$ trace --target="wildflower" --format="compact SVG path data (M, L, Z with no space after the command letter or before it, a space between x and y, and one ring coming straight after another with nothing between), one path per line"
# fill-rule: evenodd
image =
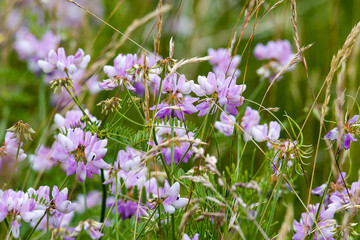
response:
M295 233L292 239L295 240L300 240L311 234L312 234L314 225L314 219L316 219L316 214L319 208L319 204L314 205L309 205L308 209L310 213L302 213L301 216L300 223L294 219L293 226ZM331 239L335 233L334 230L335 230L336 220L333 219L334 215L334 208L327 208L325 211L325 207L323 204L319 215L319 219L317 224L319 227L314 235L314 239L320 239L324 240L327 239Z
M0 169L6 168L4 167L6 166L10 166L11 164L15 164L16 161L23 161L26 157L27 156L24 152L24 150L20 148L23 144L21 141L19 146L19 139L14 136L16 135L12 132L7 132L5 136L5 140L3 145L0 149Z
M54 117L54 121L58 128L64 130L68 129L69 128L81 128L83 129L86 125L86 123L81 120L84 116L83 112L80 110L70 110L65 113L65 117L57 113L56 113ZM85 112L92 122L94 122L98 121L96 117L92 116L89 112L88 109L84 109Z
M2 222L5 218L9 217L9 221L11 225L11 233L14 238L18 238L20 234L20 228L22 219L26 222L35 221L39 219L44 215L45 211L43 210L39 210L35 209L35 200L30 198L28 194L21 191L16 192L11 189L4 191L0 190L0 222Z
M50 50L56 48L59 41L59 37L55 35L50 31L48 31L43 35L42 39L38 39L26 28L20 28L15 35L15 39L14 48L19 56L20 60L27 60L29 69L34 72L38 72L40 69L37 63L37 60L44 59Z
M231 54L230 50L222 48L216 49L218 50L210 49L208 51L208 55L211 56L210 62L213 66L213 70L216 76L219 76L220 74L224 74L227 76L232 76L237 77L240 75L240 71L235 68L239 65L241 58L239 55L231 56Z
M176 182L170 187L169 182L165 181L164 189L164 193L162 196L164 199L162 203L166 212L170 213L168 214L172 214L175 212L175 208L180 208L184 206L188 203L188 199L184 198L180 198L180 183Z
M186 233L184 234L182 239L185 240L198 240L199 238L199 234L197 233L192 237L194 238L190 238Z
M117 199L117 200L116 204L113 200L114 199L109 199L108 204L106 204L110 207L115 205L116 206L113 211L115 215L116 212L121 215L121 219L123 220L131 218L133 216L145 216L147 211L146 210L147 208L141 203L135 202L127 199L125 200L121 199Z
M347 151L350 147L350 143L353 141L357 141L357 139L353 135L357 136L360 134L359 129L358 123L359 115L354 115L354 117L347 121L343 126L345 133L341 147L344 147ZM324 139L332 141L338 139L339 132L337 127L336 127L330 131L325 135Z
M72 212L76 209L77 205L76 203L73 203L69 200L67 200L68 194L68 190L69 189L65 188L61 191L59 191L58 187L54 185L52 192L52 199L50 199L50 188L47 186L42 186L37 190L32 188L28 189L29 196L35 199L36 205L35 209L39 209L45 211L50 215L53 226L57 228L60 226L62 218L64 217L64 214L68 214Z
M174 154L173 159L175 164L178 164L183 156L182 162L186 163L191 156L192 155L191 151L187 151L190 145L190 142L183 141L179 141L174 143ZM164 122L157 127L156 128L156 139L158 144L164 143L168 141L172 138L171 130L172 128L168 122L165 126ZM194 132L188 132L183 128L179 125L174 127L174 138L184 138L190 140L194 140ZM162 148L161 151L164 157L166 164L171 165L172 156L171 151L171 146L166 148ZM154 141L148 144L155 146Z
M46 73L49 73L55 71L53 70L57 70L61 72L67 72L71 74L75 73L79 68L82 69L86 68L90 60L90 55L85 55L83 49L79 48L75 55L70 55L66 57L65 51L64 48L58 48L56 53L53 49L48 53L47 59L43 60L39 60L38 63L39 67Z
M97 135L93 135L89 132L85 132L78 128L73 129L68 129L67 135L59 134L56 142L56 146L52 155L53 158L61 162L66 162L67 166L67 174L68 176L76 173L77 179L82 183L87 177L92 178L92 174L99 174L99 169L108 169L109 165L102 159L105 155L107 151L106 147L107 143L107 140L98 140Z
M56 164L56 163L52 157L51 158L51 154L52 150L51 149L44 146L45 145L40 145L39 149L37 150L35 154L29 155L29 159L32 164L32 166L33 170L37 171L37 172L45 170L49 170L50 168Z
M87 232L88 232L91 238L94 239L98 239L102 237L104 235L100 232L102 225L102 224L92 219L88 219L85 221L80 221L79 223L74 229L70 236L72 237L76 237L82 230L83 229Z
M252 139L252 134L251 134L253 127L258 126L260 121L260 117L258 111L254 110L249 107L247 107L245 111L244 117L242 118L241 125L244 131L244 137L245 141L250 141L248 140Z
M222 73L217 76L213 73L209 72L207 77L203 76L198 77L198 84L194 84L193 89L194 93L199 96L206 96L208 97L200 101L202 102L195 107L200 111L199 116L207 115L205 114L209 113L215 103L217 103L221 106L224 106L226 111L231 114L235 116L238 114L236 107L242 105L243 101L242 93L246 90L246 85L236 85L236 79L231 77L225 77L225 74Z
M164 100L157 106L158 112L156 116L162 119L166 117L174 116L180 119L184 119L184 113L190 114L194 113L198 111L193 104L195 102L199 99L182 95L191 93L191 88L190 83L186 82L185 76L181 75L178 79L176 74L171 74L173 75L167 77L164 81L162 90L166 94L168 94L167 98ZM150 110L156 110L156 105L152 107L151 106Z
M102 114L104 111L107 115L109 112L110 109L112 113L115 109L121 108L121 104L119 103L123 100L121 99L116 97L112 97L112 98L105 100L102 101L97 104L97 106L101 106L102 108Z
M217 129L226 136L230 136L233 134L235 122L236 122L236 118L234 116L225 114L223 111L220 116L220 121L216 121L214 126Z
M269 60L269 63L268 63L257 70L257 74L261 76L262 79L267 78L271 82L278 72L280 72L284 66L290 62L294 55L291 48L289 41L285 40L279 40L275 42L270 40L266 45L260 44L256 45L254 52L255 57L260 60Z

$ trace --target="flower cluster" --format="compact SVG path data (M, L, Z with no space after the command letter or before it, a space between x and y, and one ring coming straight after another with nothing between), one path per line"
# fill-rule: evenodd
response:
M67 174L68 176L76 173L78 181L83 182L87 177L92 179L92 174L99 174L99 169L108 169L109 165L102 159L105 155L107 151L106 147L107 143L107 139L103 140L98 139L96 133L94 136L89 132L85 132L79 128L73 129L67 129L67 134L65 135L61 133L57 136L57 140L54 144L54 150L52 154L52 158L58 161L62 162L66 162L67 168Z
M329 140L331 141L336 140L340 137L341 140L343 138L342 142L340 146L347 150L350 148L350 143L353 141L357 141L357 138L353 137L355 136L359 136L360 132L359 123L358 124L359 116L360 115L353 115L355 116L350 119L343 125L343 129L345 133L343 137L339 136L339 132L338 127L336 127L330 131L325 135L324 139Z
M24 152L24 150L20 148L23 144L21 141L20 143L18 137L17 139L13 132L7 132L5 136L5 140L2 147L0 147L0 170L7 169L13 165L16 161L23 161L26 157L27 156Z
M10 189L5 191L0 190L0 222L4 221L5 218L8 218L10 220L11 228L11 233L14 238L18 238L20 234L21 219L27 222L36 221L42 217L45 213L45 210L36 209L36 204L35 200L30 197L28 193L25 193L21 191L15 191Z
M231 51L227 50L229 49L220 48L216 50L211 48L208 51L208 55L211 57L210 62L213 66L213 70L216 75L216 76L220 76L220 74L224 74L227 76L233 76L237 77L240 75L240 71L236 68L240 63L241 58L239 55L231 56Z
M39 60L38 62L39 66L45 73L49 73L54 71L56 70L60 72L60 73L65 72L72 74L74 74L78 69L82 69L86 68L90 60L90 55L85 55L83 50L80 47L77 51L75 55L72 55L66 56L64 48L63 49L62 47L57 49L57 51L56 51L52 49L48 54L47 58L44 60Z
M15 35L15 39L14 48L19 56L20 59L28 62L28 66L31 71L36 72L41 71L37 63L39 59L43 59L46 57L50 50L55 49L59 41L59 37L54 34L50 31L48 31L43 35L42 39L37 39L35 35L34 35L26 28L20 28Z
M248 141L254 138L255 141L260 142L267 141L269 142L267 144L270 150L272 147L272 142L278 142L275 140L279 139L280 135L281 128L278 122L272 120L269 124L269 128L266 123L262 125L259 125L260 121L260 116L258 111L254 110L249 107L247 107L244 115L241 122L241 127L242 127L244 131L244 135L243 135L245 140Z
M254 52L255 57L260 60L268 60L269 62L257 70L257 74L263 79L268 78L270 83L279 71L280 72L285 65L289 63L294 56L291 46L288 40L279 40L275 42L270 40L266 45L260 44L256 45Z

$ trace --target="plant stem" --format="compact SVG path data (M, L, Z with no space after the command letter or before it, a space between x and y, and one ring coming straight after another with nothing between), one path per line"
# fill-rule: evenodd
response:
M39 219L35 226L31 231L25 240L29 240L36 229L44 217L45 217L46 213L46 211L43 216Z
M276 189L274 198L273 203L273 205L270 213L270 217L269 217L267 226L266 231L266 235L270 235L269 234L270 227L275 213L275 210L277 205L277 201L279 196L279 192L280 190L283 177L280 173L278 180L279 181Z
M103 182L105 181L104 177L104 173L103 169L99 170L101 171L101 176L102 192L102 200L101 209L100 222L102 223L104 222L106 206L106 199L107 197L105 184L104 186Z

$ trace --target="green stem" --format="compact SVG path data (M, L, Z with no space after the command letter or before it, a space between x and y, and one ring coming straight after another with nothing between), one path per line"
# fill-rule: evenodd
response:
M83 189L84 199L85 212L85 216L89 215L88 214L87 201L86 197L87 199L87 193L86 189L85 180L82 185Z
M270 226L271 226L277 204L277 201L279 196L279 192L280 190L283 177L280 173L278 181L278 185L277 185L273 202L273 205L270 213L270 217L269 217L267 226L266 231L266 235L269 235Z
M47 214L47 226L46 235L46 239L49 240L50 239L49 236L49 214Z
M39 219L35 226L31 231L25 240L29 240L36 229L44 217L45 217L46 213L46 211L43 216Z
M106 197L107 199L106 189L105 185L103 183L105 180L104 176L104 172L102 168L100 171L101 171L101 175L102 191L102 198L101 211L100 222L102 223L104 222L106 206Z
M143 122L145 122L145 119L141 113L140 109L139 109L134 100L129 91L126 87L124 87L131 100L137 111Z
M137 240L141 235L145 229L147 225L148 225L151 220L157 209L155 208L159 208L159 205L155 206L155 207L147 222L146 222L144 226L141 230L139 234L136 239Z
M138 123L132 120L121 113L116 109L116 111L120 116L124 118L128 121L138 126L143 127L147 127L145 125Z

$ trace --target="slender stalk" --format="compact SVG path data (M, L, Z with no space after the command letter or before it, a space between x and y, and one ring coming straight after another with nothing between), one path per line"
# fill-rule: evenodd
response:
M145 121L145 120L142 114L141 113L140 109L139 109L134 100L129 91L125 86L124 88L129 96L138 113L144 123Z
M45 212L43 216L39 219L34 228L33 227L31 231L25 240L29 240L36 229L40 223L47 213Z
M86 217L88 214L87 201L86 197L87 199L87 193L86 189L85 180L82 185L83 189L84 199L85 213Z
M6 186L5 185L5 189L8 188L9 184L10 185L13 174L16 168L16 167L18 160L19 153L21 145L21 137L17 140L19 141L17 150L16 157L14 163L14 165L10 174L8 182Z
M49 236L49 214L47 214L47 226L46 235L46 239L49 240L50 239Z
M269 235L269 232L270 228L275 212L279 195L279 192L280 190L283 177L282 175L279 175L279 179L278 180L279 182L276 189L274 199L273 205L270 213L270 217L269 217L267 226L266 231L266 235Z
M118 113L121 117L134 124L141 127L147 127L145 125L138 123L132 120L121 113L116 109L117 115Z
M106 200L107 196L106 189L105 185L103 183L105 180L104 176L104 172L102 168L100 171L101 171L101 176L102 192L102 200L101 209L100 222L102 223L104 222L106 206Z
M147 225L148 225L151 220L157 209L155 208L159 208L159 205L156 205L154 210L150 216L148 220L145 224L143 228L141 230L139 234L136 239L136 240L139 239L139 238L145 229Z

